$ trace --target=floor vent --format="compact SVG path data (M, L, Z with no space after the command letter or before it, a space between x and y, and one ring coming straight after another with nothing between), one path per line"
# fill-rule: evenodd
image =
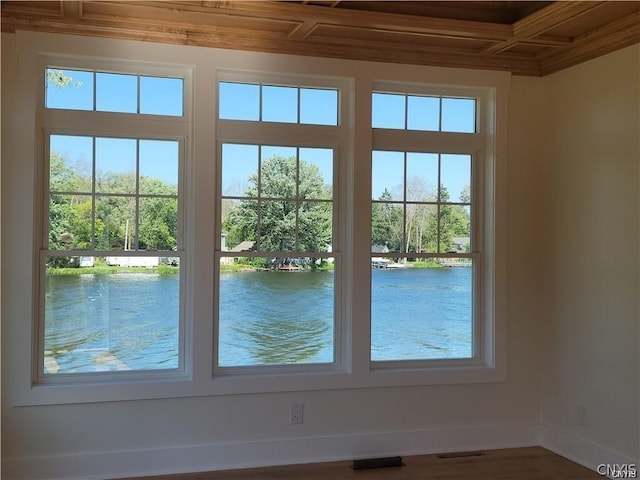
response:
M394 467L400 467L405 466L400 455L395 457L371 458L372 459L353 460L352 466L353 470L360 470L381 468Z
M437 457L443 459L459 458L474 457L483 456L485 452L479 451L468 451L466 452L452 452L448 453L438 454Z

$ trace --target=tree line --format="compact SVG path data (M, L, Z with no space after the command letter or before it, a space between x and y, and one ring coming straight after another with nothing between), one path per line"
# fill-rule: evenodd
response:
M49 173L49 230L48 241L50 250L173 250L177 244L177 187L158 179L142 175L136 176L134 172L97 174L95 178L91 173L75 167L62 155L52 151L50 156ZM95 195L92 192L95 179ZM64 262L70 261L60 259L57 263Z
M52 152L50 160L49 235L49 250L173 250L177 244L177 187L159 179L141 175L137 177L133 172L121 173L92 174L74 166L62 155ZM325 184L321 171L316 165L291 157L274 156L262 162L260 179L257 172L251 175L240 200L223 199L223 230L227 235L227 245L230 249L244 241L252 241L260 251L287 252L326 252L332 243L333 207L331 186ZM372 245L386 246L391 252L447 252L452 250L454 237L469 237L470 217L463 205L451 204L447 189L442 185L437 195L420 179L408 179L408 190L415 203L395 203L390 191L386 189L372 205ZM463 190L459 203L470 204L469 187Z
M227 236L227 246L231 248L244 241L256 242L260 251L303 251L326 252L331 243L332 233L332 188L324 184L321 172L316 165L291 157L274 156L262 163L260 179L257 172L250 176L242 200L223 200L223 229ZM447 252L452 250L454 237L468 237L470 230L470 217L463 205L449 204L450 198L447 188L442 185L438 195L429 189L423 179L409 179L408 188L410 198L416 199L416 203L407 203L406 208L400 203L394 203L392 194L387 189L372 206L372 245L384 245L391 251L404 252ZM458 203L470 204L470 191L468 186L463 189ZM299 179L296 191L296 175ZM296 202L298 206L296 225Z
M325 185L319 166L291 157L285 157L276 155L262 162L259 179L257 171L248 177L248 185L242 195L244 199L224 202L222 227L227 236L227 245L231 248L244 241L256 242L255 248L261 251L280 252L326 252L332 240L332 190L330 186ZM250 262L267 263L259 266L276 266L289 260L283 258L268 261L262 260L249 260ZM317 264L311 262L312 268Z
M408 179L408 197L417 203L395 204L391 192L386 188L372 207L372 245L385 246L392 252L415 253L428 252L441 253L454 251L453 241L455 237L470 237L470 217L463 205L450 204L451 200L448 190L445 186L440 186L439 195L429 190L421 178ZM468 203L470 199L469 187L465 187L459 199L460 203Z

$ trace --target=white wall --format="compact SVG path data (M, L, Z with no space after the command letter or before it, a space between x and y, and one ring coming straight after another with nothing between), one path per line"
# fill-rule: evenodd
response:
M543 355L545 362L541 407L543 434L549 446L593 465L592 453L597 452L601 462L609 459L638 462L640 420L638 339L640 286L639 279L639 238L640 92L640 47L637 45L544 78L544 94L541 99L543 124L541 140L541 206L544 229L542 266L545 336Z
M579 130L563 122L548 149L540 140L551 136L544 126L553 121L539 105L551 95L550 85L567 88L564 95L553 94L557 106L568 100L571 82L560 74L548 79L513 78L511 89L507 221L507 245L508 381L500 383L318 391L21 407L14 405L8 392L14 382L7 342L19 322L29 321L30 305L23 301L30 288L30 248L15 232L29 234L33 203L10 201L20 196L32 199L33 180L24 164L32 159L33 125L29 126L30 105L13 105L12 98L16 56L12 35L3 34L2 118L12 118L11 126L3 123L2 222L3 271L2 426L3 479L99 478L375 456L538 444L541 375L544 364L545 384L542 420L551 427L571 432L563 421L563 381L577 375L584 388L590 388L592 375L618 386L613 373L635 377L635 394L626 386L626 400L604 399L600 391L583 390L595 398L585 402L590 430L581 437L630 457L638 441L627 425L622 438L613 435L619 425L608 425L622 408L632 417L631 401L637 405L637 354L617 351L628 347L637 349L638 332L629 315L637 314L637 270L622 260L634 256L637 265L638 167L628 160L632 150L614 159L622 171L609 172L602 181L607 189L597 197L624 210L630 224L604 216L604 204L592 202L588 186L562 187L580 159L567 157L574 142L582 142ZM621 230L612 236L622 248L611 249L618 278L601 259L599 268L605 276L597 291L572 286L577 298L603 310L608 303L616 303L606 313L608 324L600 327L597 309L564 304L575 297L565 288L575 273L567 267L573 257L560 256L561 243L575 238L561 215L568 203L587 204L588 210L577 209L587 243L576 251L578 269L588 262L593 250L587 212L596 212L610 228ZM604 361L588 365L588 376L563 353L565 349L581 354L592 341L608 342L604 334L615 324L614 352L600 354ZM200 50L129 42L112 42L114 52L148 51L150 58L165 53L169 56ZM575 307L587 316L592 335L579 340L569 334ZM305 402L305 425L288 425L289 404ZM541 268L540 252L552 254L560 263ZM620 60L615 54L595 63L618 68ZM574 74L583 91L588 90L590 79ZM601 94L599 86L585 98L597 101ZM547 306L539 299L557 294ZM542 229L552 214L553 229ZM624 73L626 89L634 79ZM582 182L590 178L588 171L581 171ZM616 111L625 112L625 105L616 105ZM589 157L589 165L596 168L595 158ZM577 283L589 277L583 271ZM565 109L554 113L561 118Z

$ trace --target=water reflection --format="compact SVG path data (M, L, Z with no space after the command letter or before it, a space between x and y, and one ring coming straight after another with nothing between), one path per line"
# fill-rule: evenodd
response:
M264 272L222 273L220 284L220 342L219 363L223 366L233 366L262 364L271 365L298 363L327 363L333 361L333 272L308 271L290 272Z

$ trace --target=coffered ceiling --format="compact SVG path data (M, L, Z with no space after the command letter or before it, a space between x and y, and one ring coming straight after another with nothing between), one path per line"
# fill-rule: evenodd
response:
M540 76L548 74L630 45L640 41L640 1L358 1L336 0L270 1L64 1L1 1L2 31L29 30L244 50L424 65L503 70L522 75Z

